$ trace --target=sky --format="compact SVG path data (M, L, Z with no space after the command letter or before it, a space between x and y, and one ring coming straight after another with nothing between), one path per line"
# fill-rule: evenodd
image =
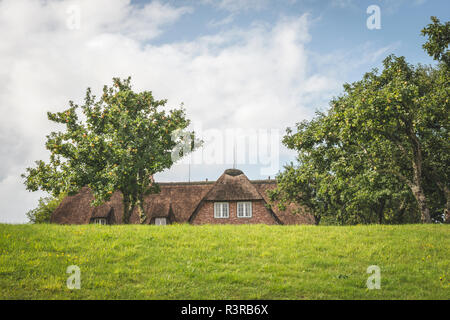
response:
M46 112L66 110L69 99L80 104L88 86L96 94L115 77L131 77L134 91L150 90L156 99L168 99L167 108L177 108L183 103L194 130L200 134L205 143L196 153L156 176L157 181L187 181L216 180L226 168L238 167L251 179L273 178L288 163L295 160L295 154L280 143L286 128L313 117L315 112L327 110L330 98L342 94L342 84L361 79L362 75L374 68L381 68L383 59L390 54L405 56L410 63L433 64L421 47L425 40L419 32L435 15L442 21L449 21L450 2L446 0L325 0L321 1L305 0L208 0L192 1L64 0L58 1L15 0L0 0L0 223L27 223L26 212L36 207L39 198L47 195L42 192L28 192L20 175L37 160L48 160L49 154L45 147L45 136L52 131L62 129L47 121Z

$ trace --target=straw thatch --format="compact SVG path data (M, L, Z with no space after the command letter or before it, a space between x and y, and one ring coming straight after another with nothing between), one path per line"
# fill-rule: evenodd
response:
M264 199L248 179L243 173L242 171L235 169L229 169L225 171L205 197L204 200L211 201L233 201L256 200L260 200Z
M50 219L51 223L66 224L85 224L89 223L92 215L93 209L90 205L90 202L94 199L90 192L89 188L86 187L81 189L79 193L75 195L66 197L61 203L58 207L53 213Z
M267 190L276 187L276 182L272 180L264 180L250 181L241 170L234 169L227 169L216 182L196 182L160 183L160 193L145 196L143 209L147 217L146 223L154 224L155 218L166 218L168 223L183 223L192 221L198 208L206 201L263 201L268 204ZM90 206L94 196L86 186L76 195L66 197L52 214L51 222L61 224L85 224L90 223L96 218L106 218L108 224L122 224L123 211L122 196L120 192L115 192L107 202L97 207ZM299 208L292 206L288 207L286 211L280 211L274 206L269 212L279 224L308 224L314 222L309 215L295 215L291 214ZM135 208L130 219L130 223L140 223L137 207Z
M213 183L197 182L192 182L190 183L160 183L160 193L149 195L144 201L149 204L145 212L148 217L155 218L159 212L169 212L168 207L169 203L173 214L169 222L175 222L182 223L187 222L189 217L203 198L213 185ZM165 204L162 210L161 208L161 204ZM155 206L151 204L155 202Z
M314 224L314 219L308 212L305 208L292 204L288 206L285 211L279 210L277 206L277 201L271 207L271 209L274 213L282 222L282 223L287 225L294 224ZM276 180L261 180L259 181L253 181L253 184L259 192L263 197L267 204L269 202L269 198L267 194L267 190L276 188Z

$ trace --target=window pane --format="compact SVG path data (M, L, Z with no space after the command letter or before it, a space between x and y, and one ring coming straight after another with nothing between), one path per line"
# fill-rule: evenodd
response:
M223 203L223 217L226 218L228 217L228 203Z
M166 225L167 223L166 218L155 218L155 225Z
M102 225L106 225L107 223L106 224L106 219L102 218L96 218L93 223L96 224Z
M220 211L221 208L220 203L214 203L214 217L216 218L220 217L221 214Z
M245 218L252 217L252 206L251 202L238 202L237 205L237 217L241 218Z
M245 204L245 216L247 217L251 217L251 204L252 203L248 202L246 203Z
M228 218L229 216L229 208L228 203L224 202L217 202L215 203L214 204L214 217L217 218Z

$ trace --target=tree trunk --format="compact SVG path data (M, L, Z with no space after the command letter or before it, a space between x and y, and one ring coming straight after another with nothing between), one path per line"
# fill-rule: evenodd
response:
M122 220L123 224L129 224L132 212L133 209L130 201L128 196L124 194L123 195L123 215Z
M144 202L143 197L144 199L142 192L138 191L134 198L134 204L136 207L138 211L139 219L140 224L144 224L147 219L144 209ZM145 183L147 176L143 170L138 170L136 178L136 182L138 186L142 186L144 183L146 188L147 187L148 187L146 183ZM142 191L141 187L137 188Z
M433 173L434 177L433 177L438 187L443 193L446 200L446 204L444 208L443 215L444 223L450 223L450 190L447 186L445 182L440 181L441 176L438 176L434 171Z
M406 203L405 199L403 199L400 206L398 210L397 219L396 219L398 223L404 223L403 219L405 211L406 211Z
M445 185L444 187L444 192L446 199L446 206L444 210L444 222L446 223L450 223L450 190Z
M379 204L377 212L378 214L378 223L381 224L383 223L384 209L386 201L387 200L384 199L380 200L380 204Z
M421 219L422 223L431 223L431 219L428 207L426 202L426 197L423 191L422 184L422 152L419 140L412 130L410 128L409 135L410 139L412 143L413 149L413 156L412 162L413 170L413 182L410 187L415 198L418 204L419 209L421 214Z
M313 215L314 219L314 221L315 225L319 225L321 218L321 216L319 215Z
M146 223L147 217L144 210L143 203L142 199L138 199L136 204L140 219L140 224Z
M131 217L134 210L136 208L138 212L139 216L139 221L142 225L147 219L144 209L143 204L143 202L141 198L136 199L131 196L124 195L123 198L123 218L122 220L123 224L130 224L131 222ZM134 201L132 200L135 199Z
M419 209L421 214L421 219L422 223L431 223L431 220L429 211L428 207L426 203L426 198L424 193L420 185L416 185L411 188L414 196L418 204Z

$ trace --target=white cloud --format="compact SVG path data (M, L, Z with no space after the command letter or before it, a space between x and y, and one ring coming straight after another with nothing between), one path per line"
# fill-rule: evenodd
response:
M212 19L212 20L208 22L208 26L211 27L220 27L226 25L227 25L233 22L235 18L235 13L228 14L225 18L217 20L218 19Z
M332 6L343 8L353 7L354 5L354 1L352 0L332 0L331 3Z
M349 0L331 0L331 6L346 9L356 9L360 6L368 6L371 4L377 5L381 7L382 12L386 11L387 14L392 14L398 11L401 7L406 6L420 6L426 3L428 0L394 0L396 1L388 0L378 0L368 4L364 2L362 5L361 1Z
M215 6L220 9L226 10L232 12L238 12L250 10L260 10L267 7L270 1L266 0L248 0L244 1L240 0L203 0L202 3L209 4Z

